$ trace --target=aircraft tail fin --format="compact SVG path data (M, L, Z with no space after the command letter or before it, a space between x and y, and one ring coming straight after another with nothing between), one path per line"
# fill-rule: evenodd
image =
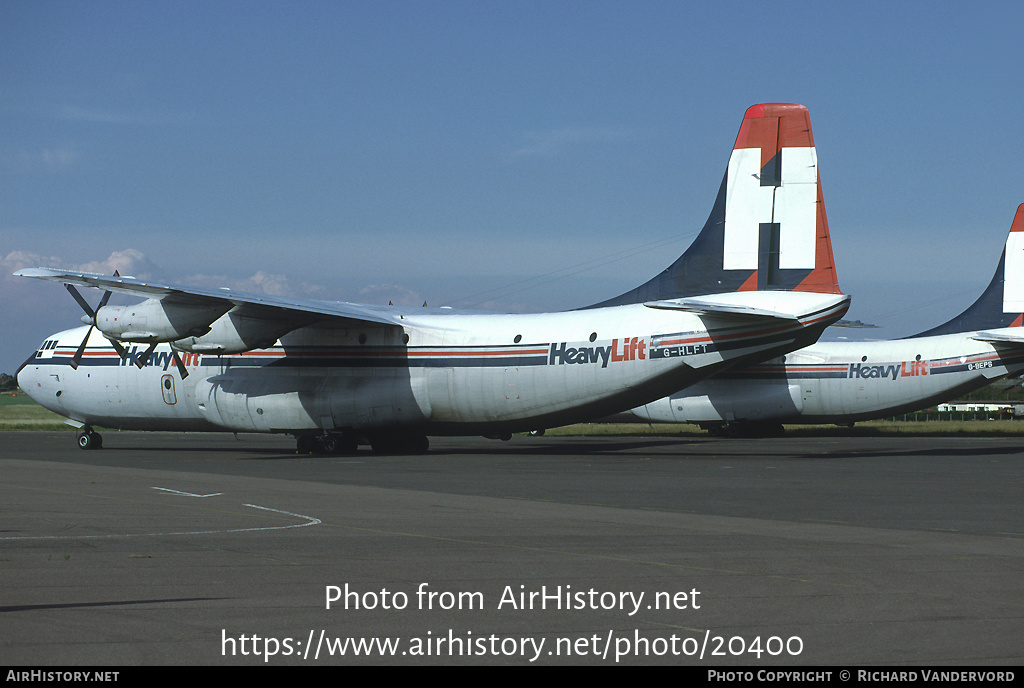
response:
M782 290L840 294L818 171L817 160L808 110L799 104L768 104L753 105L746 111L715 204L704 227L689 248L665 271L640 287L594 306L598 307L658 301L715 293L762 290Z
M963 312L944 324L912 336L917 337L959 333L1009 327L1021 327L1024 322L1024 203L1017 208L1001 257L995 273L987 288L977 300Z

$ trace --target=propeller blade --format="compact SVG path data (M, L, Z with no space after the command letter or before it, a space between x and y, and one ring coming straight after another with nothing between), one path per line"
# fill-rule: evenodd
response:
M88 316L95 321L95 312L74 286L70 284L64 284L69 292L79 304Z
M149 356L153 353L158 343L153 342L144 353L139 356L135 361L137 366L141 369L143 368L148 360Z
M172 348L172 357L181 377L183 380L188 377L189 374L178 353L178 351Z
M105 291L98 306L96 310L97 311L105 306L108 302L112 293L113 292L109 291ZM115 269L113 276L118 277L120 276L118 270Z
M107 340L115 350L123 361L127 357L127 352L123 346L116 340L108 337L106 337Z
M90 326L85 336L71 360L70 364L73 369L77 370L80 362L84 354L85 349L93 328L94 327Z

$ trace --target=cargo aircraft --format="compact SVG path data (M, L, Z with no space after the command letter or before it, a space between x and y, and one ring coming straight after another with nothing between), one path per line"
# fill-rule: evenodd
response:
M711 215L691 247L665 271L637 289L591 307L556 313L501 314L293 299L48 268L22 269L17 275L63 283L85 311L84 326L50 335L18 372L18 383L32 398L80 428L79 445L87 450L103 445L95 426L124 429L287 433L295 436L300 453L347 453L367 442L378 453L421 453L428 449L430 435L479 435L506 438L514 432L569 423L626 410L650 402L736 364L748 364L807 346L848 310L849 299L838 287L808 110L793 104L760 104L747 110ZM106 305L112 291L145 299L133 306ZM105 291L95 309L77 290L84 286Z
M699 424L715 434L742 435L779 434L783 423L852 425L856 421L887 417L917 410L954 398L1024 369L1024 203L1017 210L995 273L981 297L961 314L942 325L904 339L866 342L818 342L811 346L758 364L731 369L656 401L633 409L631 415L650 422L686 422Z

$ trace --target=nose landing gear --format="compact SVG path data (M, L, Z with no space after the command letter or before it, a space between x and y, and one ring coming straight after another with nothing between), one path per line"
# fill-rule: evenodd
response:
M93 431L91 427L87 426L78 434L78 444L81 449L86 450L102 449L102 438L100 434Z

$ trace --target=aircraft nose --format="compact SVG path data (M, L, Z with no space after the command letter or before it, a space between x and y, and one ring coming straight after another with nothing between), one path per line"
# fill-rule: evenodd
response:
M33 353L32 357L25 361L16 373L19 388L37 403L54 412L61 413L62 405L61 397L62 387L58 375L54 374L52 367L42 365L34 360L37 354Z
M16 373L16 379L19 388L27 393L32 388L38 386L37 378L38 374L37 366L31 365L37 355L34 351L33 354L21 365Z

